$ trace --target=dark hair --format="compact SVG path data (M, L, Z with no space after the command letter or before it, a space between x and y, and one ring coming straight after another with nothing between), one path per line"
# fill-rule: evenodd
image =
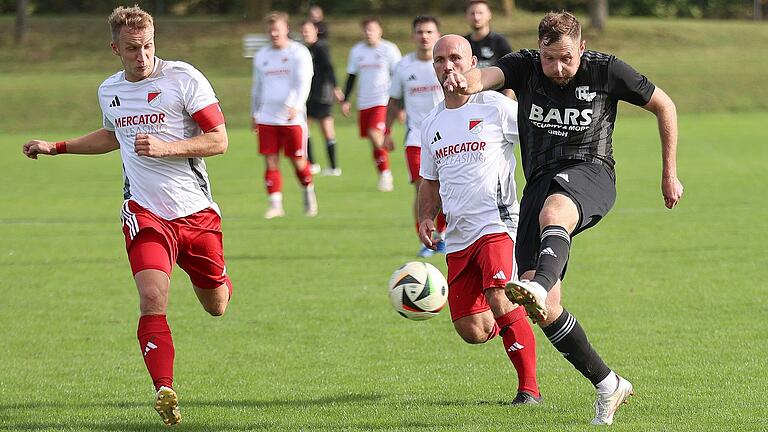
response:
M471 7L478 4L484 4L491 11L491 7L487 0L469 0L465 8L465 12Z
M437 18L433 16L423 15L419 15L414 18L412 25L412 29L415 29L417 25L423 24L426 23L434 23L437 28L439 29L440 25L438 20Z
M381 22L378 18L374 17L366 17L368 18L364 18L361 22L361 27L364 27L371 23L376 23L381 27L383 27Z
M581 25L574 15L566 11L547 13L541 21L538 28L538 37L539 43L548 46L561 40L562 36L568 36L575 40L580 39L581 35Z

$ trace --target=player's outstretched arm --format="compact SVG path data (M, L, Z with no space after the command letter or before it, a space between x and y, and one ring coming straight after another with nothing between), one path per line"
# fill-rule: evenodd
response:
M439 181L433 180L421 179L418 195L418 207L419 235L420 239L425 246L435 251L436 247L432 240L432 236L436 229L434 221L441 207L441 202L439 194Z
M655 114L657 118L662 147L662 161L663 165L661 187L666 207L671 209L677 205L683 194L683 186L677 176L677 169L676 162L678 133L677 116L675 104L667 94L661 89L656 87L652 95L650 100L643 108Z
M457 72L452 72L446 75L443 86L447 91L466 95L478 93L485 90L494 90L500 88L504 83L504 74L500 68L494 66L482 69L472 68L463 75Z
M153 135L147 134L137 134L135 140L134 145L136 153L140 156L156 158L172 157L195 158L212 156L225 153L228 147L228 138L225 125L223 123L210 129L203 134L180 141L170 142L163 141Z
M29 141L23 145L23 153L28 157L32 159L37 159L38 155L55 155L64 153L83 154L104 154L115 150L120 147L114 132L102 128L84 136L65 141L53 142L41 140L33 140Z

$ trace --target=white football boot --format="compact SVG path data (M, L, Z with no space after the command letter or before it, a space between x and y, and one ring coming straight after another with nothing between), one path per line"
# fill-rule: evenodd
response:
M318 212L318 208L317 201L313 185L310 185L304 188L303 193L304 207L305 215L309 217L317 216Z
M279 217L283 217L285 214L284 210L282 206L270 206L265 213L264 216L265 219L271 219Z
M627 404L630 398L634 393L632 384L627 380L617 375L618 380L618 384L616 389L613 393L605 395L598 393L598 397L594 404L595 410L595 416L591 423L593 425L611 425L613 422L613 418L616 411L622 404Z
M181 422L181 415L178 406L178 397L175 391L171 388L162 385L158 390L156 395L156 399L154 404L154 408L158 413L166 426L172 426Z
M321 171L322 170L320 165L318 164L310 164L310 173L313 175L319 174Z
M546 303L547 291L541 285L536 282L528 281L529 280L513 280L508 283L505 288L505 292L509 300L522 306L526 309L528 315L534 323L540 322L546 320L547 316Z
M390 171L385 171L380 174L379 179L378 186L378 190L382 192L388 192L393 191L394 186L393 183L393 177Z

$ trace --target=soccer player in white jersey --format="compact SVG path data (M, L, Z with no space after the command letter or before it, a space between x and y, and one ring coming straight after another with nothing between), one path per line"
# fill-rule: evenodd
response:
M409 171L411 184L416 188L413 209L416 230L418 234L417 199L418 191L421 180L419 175L421 138L421 124L423 119L443 98L442 86L438 81L432 64L434 44L440 36L438 20L434 17L419 15L412 22L412 37L416 50L405 55L396 67L389 91L390 98L387 109L386 128L387 133L404 108L407 121L407 129L404 141L406 160ZM440 212L436 218L437 232L440 240L444 239L446 225L444 213ZM386 133L384 139L384 147L390 150L395 149L391 134ZM428 257L433 255L435 251L423 245L418 254L419 257ZM436 251L444 253L444 241L437 241Z
M519 212L514 178L515 162L513 147L519 141L516 103L495 91L468 96L445 92L445 101L436 106L422 122L421 175L423 179L419 192L419 231L422 242L428 247L433 247L434 220L441 206L448 220L446 240L450 312L456 331L468 343L484 343L500 334L504 349L517 371L518 385L513 404L537 404L541 399L536 379L535 339L525 309L511 302L505 295L504 287L514 273L513 251ZM441 83L449 72L462 72L476 66L477 62L466 39L457 35L447 35L439 40L434 47L434 69Z
M307 160L307 141L308 133L306 111L306 103L309 95L313 73L312 58L307 48L302 44L289 39L288 14L281 12L272 12L265 17L267 31L271 39L271 45L261 48L253 59L252 116L252 127L259 137L259 151L266 158L265 183L268 192L269 206L265 214L266 219L284 216L282 201L282 180L279 168L279 152L282 147L285 156L291 160L297 177L302 187L305 215L310 216L317 216L317 203L309 164Z
M348 75L344 91L345 99L342 103L342 110L345 116L349 116L350 108L349 98L358 75L360 79L357 102L360 138L369 138L373 149L373 157L379 173L378 189L385 192L393 190L393 180L389 165L389 152L384 146L384 136L386 132L386 115L389 96L390 77L402 56L396 45L382 38L383 31L380 21L375 18L368 18L362 21L364 40L354 45L350 51L347 69Z
M143 358L156 390L155 408L167 426L181 421L177 395L173 388L174 347L166 316L171 272L175 263L188 274L198 298L204 309L213 316L223 315L233 292L223 256L220 211L213 199L203 157L225 153L228 143L224 118L211 85L203 74L188 64L177 61L166 61L155 57L153 17L138 7L117 7L108 18L112 35L112 52L121 59L124 70L106 79L99 88L98 95L103 117L103 127L87 135L58 142L33 140L24 144L23 153L35 160L39 155L82 154L102 154L119 149L122 158L125 201L122 208L122 220L127 253L140 298L140 316L137 333Z

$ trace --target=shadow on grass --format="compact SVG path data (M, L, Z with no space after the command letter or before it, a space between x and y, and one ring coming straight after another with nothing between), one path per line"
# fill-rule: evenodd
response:
M89 403L85 402L46 402L0 403L0 416L3 420L0 424L0 431L11 430L28 431L46 429L62 430L127 431L161 430L163 426L159 422L136 421L130 422L108 421L102 422L84 421L74 418L70 420L32 422L27 419L31 417L51 416L50 411L83 410L91 411L103 409L105 415L110 415L109 410L142 409L149 410L151 405L147 402L123 401ZM302 408L317 406L377 403L384 396L373 394L346 394L336 396L283 400L254 400L232 399L188 400L181 403L182 413L187 409L206 407L221 409L264 409L277 407ZM234 425L222 420L221 430L237 430L274 429L277 425L273 422L248 421L247 425ZM185 431L211 431L210 419L205 415L201 424L188 421L181 426ZM34 412L42 409L44 413ZM68 415L77 416L76 412ZM384 425L385 430L391 428Z

